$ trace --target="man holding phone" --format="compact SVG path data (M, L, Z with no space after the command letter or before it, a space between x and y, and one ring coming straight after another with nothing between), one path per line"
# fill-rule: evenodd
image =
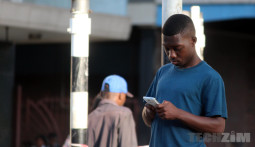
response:
M165 49L165 52L171 62L161 67L158 71L146 95L148 97L155 97L159 103L156 107L146 104L143 110L142 115L144 121L147 126L151 126L151 132L150 147L206 147L202 137L198 140L192 141L190 137L190 133L220 133L224 132L225 126L225 120L227 117L227 111L225 93L224 83L220 75L204 61L201 60L196 53L195 46L197 39L195 35L195 30L193 22L188 16L181 14L175 14L168 18L163 27L163 45Z

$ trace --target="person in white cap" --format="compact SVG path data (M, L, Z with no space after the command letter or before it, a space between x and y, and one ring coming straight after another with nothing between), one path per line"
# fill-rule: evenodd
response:
M101 91L101 95L102 99L99 103L96 109L91 112L88 117L88 126L87 139L89 147L137 147L137 139L136 135L135 124L131 110L128 108L123 106L126 100L126 96L133 97L133 95L128 92L128 86L126 80L122 77L118 75L110 75L105 78L102 84Z

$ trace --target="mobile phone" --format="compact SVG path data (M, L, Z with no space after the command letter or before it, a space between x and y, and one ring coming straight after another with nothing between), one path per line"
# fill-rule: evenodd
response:
M149 104L155 107L156 107L157 104L161 104L155 99L157 98L152 97L148 97L144 96L143 99Z

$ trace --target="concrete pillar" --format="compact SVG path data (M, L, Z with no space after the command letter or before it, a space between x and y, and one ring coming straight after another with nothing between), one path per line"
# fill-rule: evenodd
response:
M165 22L170 16L174 14L178 14L182 13L182 0L162 0L162 28ZM161 65L163 65L169 62L169 61L166 55L165 55L163 46L162 45L161 58Z

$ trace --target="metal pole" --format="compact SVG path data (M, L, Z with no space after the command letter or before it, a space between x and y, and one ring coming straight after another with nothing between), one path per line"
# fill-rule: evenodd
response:
M162 0L162 28L165 22L171 15L176 14L182 13L182 0ZM162 48L161 53L161 65L164 65L168 60L167 61L167 56L165 55L163 46L160 48ZM161 39L163 43L163 38L164 37L161 37L162 39Z
M70 98L71 96L70 105L70 129L71 147L75 147L80 146L87 144L87 139L88 105L88 71L89 49L89 35L91 31L91 20L88 15L89 9L89 0L72 0L72 17L70 20L70 27L69 31L71 34L71 91Z

